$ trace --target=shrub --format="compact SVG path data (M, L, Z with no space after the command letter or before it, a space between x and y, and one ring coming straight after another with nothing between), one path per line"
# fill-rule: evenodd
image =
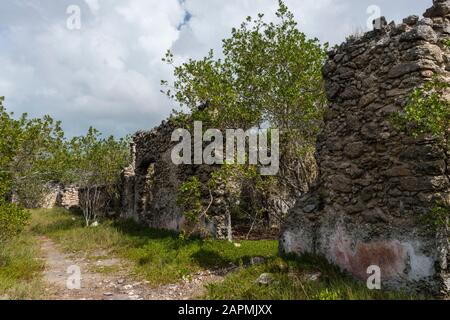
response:
M30 217L30 213L14 204L8 203L0 199L0 242L3 242L7 240L21 232L26 225Z

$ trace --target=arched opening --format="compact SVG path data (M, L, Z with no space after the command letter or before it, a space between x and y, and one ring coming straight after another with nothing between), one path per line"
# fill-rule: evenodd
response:
M136 194L138 198L136 202L137 206L137 212L140 219L149 223L151 223L150 219L151 215L149 213L151 212L154 192L155 163L155 162L151 161L144 163L139 167L137 171L136 182Z

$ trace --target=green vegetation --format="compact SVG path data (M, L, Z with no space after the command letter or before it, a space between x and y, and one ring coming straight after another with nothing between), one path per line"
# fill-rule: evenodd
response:
M0 97L0 198L9 200L14 197L21 205L31 208L39 206L50 182L59 180L64 171L63 143L64 135L59 123L47 115L42 118L30 119L26 113L15 120L13 113L7 113L2 103L4 99Z
M183 211L188 223L192 226L190 227L197 225L199 221L207 215L207 209L203 208L202 201L202 185L197 177L192 177L180 186L179 193L177 199L177 204L181 209Z
M29 232L30 212L23 208L35 208L40 206L52 183L76 184L81 187L106 190L110 192L109 186L114 184L122 169L128 162L128 146L126 140L115 140L112 136L104 140L95 129L90 129L86 137L76 137L69 141L64 136L60 123L47 116L31 120L26 113L16 119L12 113L8 113L3 105L4 98L0 96L0 299L35 299L43 297L43 287L41 277L43 263L39 261L39 250L35 237ZM95 203L89 207L90 218L95 217L99 209ZM96 233L97 241L105 235ZM74 243L79 241L73 238Z
M282 1L276 14L278 19L277 23L264 22L264 14L259 14L257 19L247 18L238 29L234 28L230 38L223 40L223 59L216 59L212 51L202 60L190 60L186 63L174 68L175 82L171 84L163 80L162 84L168 87L167 95L189 109L195 119L202 120L217 128L246 128L259 127L266 121L280 129L304 133L301 140L313 142L321 120L325 100L321 70L326 54L326 46L321 46L317 39L309 39L299 30L294 17ZM164 61L174 66L173 54L169 51Z
M219 269L234 266L238 269L227 276L223 283L208 285L206 298L231 300L248 299L254 300L269 299L295 300L300 299L325 300L348 299L423 299L428 297L410 295L400 292L370 291L365 285L342 273L323 259L315 257L305 257L298 259L291 257L277 257L278 249L278 241L241 241L238 246L227 241L218 241L195 239L181 239L178 235L165 231L153 230L139 226L132 222L116 222L105 220L97 228L86 228L82 217L73 215L62 209L34 210L32 222L30 230L36 235L47 235L63 247L68 252L83 253L89 256L100 250L113 257L119 257L134 266L134 275L147 279L152 287L177 282L198 271ZM274 281L268 285L263 285L256 282L262 273L269 273ZM96 269L91 271L105 273L118 271L116 266L111 268L105 267ZM258 265L250 265L252 257L264 257L265 263ZM312 279L315 275L318 279Z
M90 196L81 198L81 206L85 215L86 225L96 218L103 208L99 203L104 203L101 193L112 199L117 195L116 187L122 170L129 162L129 156L128 143L126 139L115 140L114 137L102 138L96 129L90 128L86 136L76 137L70 140L65 138L60 122L54 120L49 116L31 119L25 114L16 119L13 113L8 113L3 105L4 98L0 96L0 241L4 241L20 232L26 224L30 214L22 208L36 208L41 206L53 183L62 183L66 185L75 185L86 190Z
M165 231L154 230L139 226L132 222L116 222L104 219L97 228L86 228L82 217L73 215L62 209L53 210L34 210L31 229L36 235L46 235L53 239L69 252L80 252L85 253L89 256L99 250L104 250L134 264L136 274L144 277L154 286L176 282L182 278L200 270L220 268L248 263L253 256L262 256L271 257L277 254L277 241L242 241L239 248L227 241L217 241L196 239L182 240L177 234Z
M66 168L66 184L74 184L84 191L85 196L80 197L80 204L85 220L85 225L88 226L97 219L97 216L103 214L106 207L110 205L108 202L114 202L118 197L119 192L118 188L121 171L130 163L130 156L127 139L120 139L116 140L114 137L102 138L100 134L97 130L90 128L86 136L76 137L71 140L68 144L67 150L68 158L68 168Z
M429 227L430 231L442 230L444 228L450 228L450 212L449 205L441 201L437 201L432 209L428 212L419 216L419 222ZM450 234L449 237L450 240Z
M438 79L439 78L435 78L428 82L422 87L416 89L412 94L409 102L404 111L399 113L394 114L393 120L398 128L412 136L416 137L427 136L433 138L438 144L442 151L448 154L450 150L450 103L447 99L449 84Z
M30 216L29 212L17 205L10 202L13 193L24 205L35 206L39 204L42 188L38 188L50 175L57 176L55 172L50 174L46 167L51 165L50 156L57 148L60 137L59 123L55 123L49 116L42 119L29 119L25 113L18 119L14 119L13 114L7 113L3 105L4 98L0 96L0 299L35 299L43 296L43 287L41 276L43 269L43 263L38 260L39 254L39 249L33 236L26 232L21 234L27 227Z
M400 300L425 299L426 297L412 295L400 292L390 292L367 289L365 285L344 274L321 258L306 256L300 259L292 257L279 258L273 257L264 264L241 269L240 271L228 276L223 283L208 285L208 299L229 300L343 300ZM257 280L262 273L269 273L273 282L267 285L258 283Z
M415 138L428 138L433 139L440 150L449 160L450 154L450 103L448 99L449 88L449 84L436 77L431 81L427 82L424 86L417 88L411 95L409 102L404 111L393 114L392 121L399 130ZM437 200L432 210L422 217L423 222L435 228L450 227L450 204L442 200Z
M252 171L259 172L259 167L237 165L226 169L234 178L227 191L232 193L236 185L264 184L264 188L255 187L255 198L265 199L269 193L276 195L281 199L287 194L296 196L307 191L314 177L315 163L313 155L317 135L321 125L326 98L324 93L321 68L325 59L328 45L321 45L317 39L309 39L300 31L293 15L284 3L280 0L276 22L266 22L263 14L259 14L257 18L248 17L239 27L233 29L229 38L223 40L223 59L216 58L213 51L201 60L191 60L176 67L173 54L169 51L163 60L174 67L174 82L161 81L167 96L188 109L188 114L174 110L174 118L187 128L193 120L203 121L204 126L223 130L232 128L249 129L276 128L280 130L280 170L277 179L266 179L260 176L261 184L245 173ZM239 208L241 212L250 213L249 220L253 221L256 215L271 204L266 203L256 208ZM187 214L193 213L192 208L187 208ZM230 208L233 206L233 199L229 199ZM204 213L204 208L200 208L197 213ZM204 194L208 195L209 190L203 190Z
M29 299L43 299L45 292L42 277L42 273L44 269L44 262L39 260L39 248L36 239L30 234L26 232L0 245L0 299L28 300Z
M30 216L28 211L24 210L17 206L0 199L0 245L2 245L5 241L9 240L14 236L20 233L24 229L28 222Z
M0 97L0 245L21 231L25 226L28 219L27 213L15 205L8 202L8 197L14 177L14 173L9 169L14 166L11 165L18 152L21 140L19 128L25 124L26 120L25 115L21 120L16 121L11 118L11 115L6 112L3 106L4 97Z
M245 186L247 194L261 199L270 197L268 195L271 183L273 183L273 177L262 177L255 166L223 164L221 168L212 173L210 179L206 184L202 184L197 177L192 177L180 186L177 202L178 206L182 209L190 225L190 232L182 236L189 236L196 233L206 237L210 236L209 230L198 230L203 224L202 222L211 218L208 214L218 190L227 190L225 198L227 211L226 213L228 226L228 232L227 239L232 242L232 217L237 218L243 217L253 222L253 226L258 220L264 220L267 216L268 208L255 201L248 201L248 203L242 203L241 199L242 195L241 192ZM248 234L250 235L252 228Z

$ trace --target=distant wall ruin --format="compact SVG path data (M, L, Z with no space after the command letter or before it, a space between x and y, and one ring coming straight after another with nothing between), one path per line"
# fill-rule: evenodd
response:
M432 141L412 139L397 132L388 119L391 113L401 110L406 104L411 91L438 74L450 80L450 52L441 41L450 39L450 1L435 0L432 8L428 10L423 20L413 16L406 18L400 25L382 23L386 19L379 19L376 30L367 33L360 38L349 40L331 52L323 71L329 103L323 130L318 140L317 157L320 174L315 189L300 199L290 214L283 228L280 247L283 252L300 254L309 253L324 255L328 260L362 280L368 279L367 268L374 264L381 268L383 288L403 288L445 293L450 291L449 266L449 234L446 228L434 231L420 221L420 217L430 211L439 199L450 203L448 159L433 145Z
M67 209L74 209L79 208L79 189L73 186L65 187L60 184L53 184L48 187L48 191L44 197L39 207L46 209L51 209L57 207L61 207Z
M60 192L57 199L57 206L65 208L70 210L71 209L77 209L80 207L79 198L79 189L76 187L71 186L69 187L63 187Z
M92 190L89 192L87 188L80 188L76 186L70 186L66 187L61 184L53 184L48 187L48 191L42 201L39 207L44 209L61 208L69 210L75 210L82 209L83 205L87 199L94 199L94 194ZM114 196L107 192L106 188L100 188L97 190L98 194L96 196L98 205L97 210L103 215L110 217L116 216L121 209L120 205L116 200Z

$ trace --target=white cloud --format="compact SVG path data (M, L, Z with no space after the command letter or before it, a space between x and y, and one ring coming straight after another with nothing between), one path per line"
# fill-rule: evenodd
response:
M100 7L99 0L85 0L86 3L89 7L92 13L95 14L99 11Z
M232 27L238 26L246 16L264 12L267 19L273 19L279 2L275 0L129 0L17 0L0 2L0 95L5 95L7 108L17 113L26 112L36 116L48 113L62 121L69 134L79 134L92 125L107 133L122 135L133 132L138 129L150 129L168 115L173 104L160 93L160 79L171 79L171 68L160 61L167 49L172 48L181 60L189 57L198 58L205 55L210 48L220 51L221 39L228 36ZM356 27L364 26L367 18L366 7L372 3L368 0L285 0L298 19L300 28L310 36L334 43L341 41ZM432 2L427 0L414 1L414 5L408 0L377 0L384 14L396 19L414 13L421 13ZM82 30L69 31L66 27L66 7L73 4L79 5L82 11Z

